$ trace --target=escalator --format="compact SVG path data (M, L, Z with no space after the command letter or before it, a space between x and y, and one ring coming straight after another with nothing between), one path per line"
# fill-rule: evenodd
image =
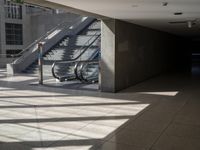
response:
M94 83L98 82L99 67L100 49L100 44L101 34L98 32L97 32L79 49L77 49L76 53L74 58L68 60L56 61L53 63L52 68L52 76L61 82L66 81L79 80L84 83Z
M78 61L75 66L74 68L74 72L76 79L80 80L83 83L96 83L98 82L99 74L99 63L100 53L100 49L88 60L82 61Z
M96 83L98 82L99 70L99 61L97 60L90 60L88 61L80 61L78 65L75 68L75 73L76 79L80 80L83 83Z

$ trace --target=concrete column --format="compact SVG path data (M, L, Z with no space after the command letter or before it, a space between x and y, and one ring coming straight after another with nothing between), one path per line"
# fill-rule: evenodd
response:
M100 67L101 71L100 80L100 88L102 92L115 92L115 20L113 19L105 19L107 20L102 20L101 27L101 58Z

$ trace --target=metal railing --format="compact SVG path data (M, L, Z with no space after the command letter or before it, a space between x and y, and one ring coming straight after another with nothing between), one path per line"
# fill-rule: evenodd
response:
M81 82L88 83L94 83L98 82L98 73L96 73L99 69L99 60L89 60L87 61L79 61L76 65L74 69L74 71L76 79L80 80ZM94 70L97 70L93 72L92 75L86 77L84 74L85 71L89 65L97 65L97 68Z
M71 24L66 26L65 27L66 23L70 23L69 22L65 22L67 21L63 22L59 24L55 27L50 30L39 38L29 45L19 53L12 56L14 57L12 58L16 57L14 58L18 57L17 59L12 62L12 64L19 63L23 61L26 56L27 56L31 53L37 50L38 49L38 45L37 44L41 42L45 42L46 41L45 38L46 38L52 34L57 30L59 29L61 30L65 28L69 28L69 30L72 25ZM80 23L77 21L81 20L82 17L78 17L75 22L76 22L76 24Z
M12 62L14 61L16 57L14 56L17 54L7 54L1 53L0 56L0 58L6 59L10 59L11 63Z

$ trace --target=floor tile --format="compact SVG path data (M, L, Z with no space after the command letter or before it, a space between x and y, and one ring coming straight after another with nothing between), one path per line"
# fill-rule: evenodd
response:
M181 137L171 136L163 135L156 143L153 147L152 149L155 150L162 150L160 149L165 150L199 150L200 148L200 139L183 138Z
M199 98L200 81L178 76L160 77L151 79L121 92L115 94L86 91L82 91L70 90L63 87L59 88L51 85L37 86L30 85L30 82L37 82L37 78L18 75L13 77L6 77L1 76L0 81L0 150L65 150L91 150L99 148L99 150L103 149L107 150L149 150L150 147L153 150L200 150L200 136L199 125L200 127L199 110L200 103Z
M91 150L95 149L95 148L100 146L103 142L101 139L95 139L82 136L74 135L70 135L48 146L47 150L69 150L67 149L72 150Z
M165 134L172 136L175 136L189 138L199 138L200 140L200 126L189 125L174 123L172 124L171 124L165 132Z
M36 147L45 146L47 146L69 135L61 133L56 132L48 131L40 129L38 130L36 130L27 134L22 135L17 138L18 139L22 141L23 141L24 144Z
M136 131L127 131L123 130L119 132L114 135L109 141L121 144L124 144L131 145L143 148L150 148L152 145L156 140L159 136L159 134L150 132L140 131L134 130Z
M0 149L3 150L32 150L32 148L26 145L24 145L16 143L11 143L7 142L9 143L1 143L0 145Z
M35 130L35 128L29 127L24 126L19 124L2 124L4 125L0 125L0 134L1 138L3 136L13 138L17 138L22 135L29 133L30 133L30 132ZM5 140L4 142L6 142Z
M156 120L145 120L137 119L133 121L128 124L123 130L128 131L126 132L130 131L134 132L135 131L144 131L148 132L161 133L168 125L168 123L155 121Z
M99 139L103 139L113 132L118 128L114 127L113 127L101 125L94 124L90 124L85 127L81 129L74 133L77 135L81 136L85 136L89 138Z
M138 147L132 145L120 144L112 142L107 142L101 145L101 146L96 148L96 150L146 150L146 149Z

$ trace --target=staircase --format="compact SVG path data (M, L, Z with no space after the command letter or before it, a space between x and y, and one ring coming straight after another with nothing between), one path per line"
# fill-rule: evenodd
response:
M96 37L93 35L99 35L101 31L100 30L100 22L99 20L95 20L95 21L88 25L85 29L81 31L76 35L65 36L62 40L61 40L46 53L44 54L43 59L43 75L48 77L52 76L51 69L52 65L55 61L70 60L77 57L80 53L83 48L88 46L93 40ZM98 40L93 43L87 50L84 54L82 54L79 60L86 60L90 57L91 57L96 54L96 50L100 45L100 41ZM27 69L22 72L24 73L33 75L37 75L38 73L37 61L36 61L31 65L27 68ZM70 75L73 71L73 67L72 66L68 66L63 68L63 66L59 66L61 67L57 67L57 73L58 71L61 76L63 73L63 69L65 73L67 71ZM94 67L91 66L89 69L94 71Z
M64 38L67 36L71 36L76 35L86 28L86 27L96 19L93 18L81 16L69 23L70 22L64 22L60 23L56 26L50 30L45 34L40 37L35 41L22 50L21 52L13 56L18 58L11 62L13 63L7 64L7 74L12 75L17 74L15 73L20 73L26 69L38 59L38 43L41 43L43 48L42 55L46 54L47 52Z

